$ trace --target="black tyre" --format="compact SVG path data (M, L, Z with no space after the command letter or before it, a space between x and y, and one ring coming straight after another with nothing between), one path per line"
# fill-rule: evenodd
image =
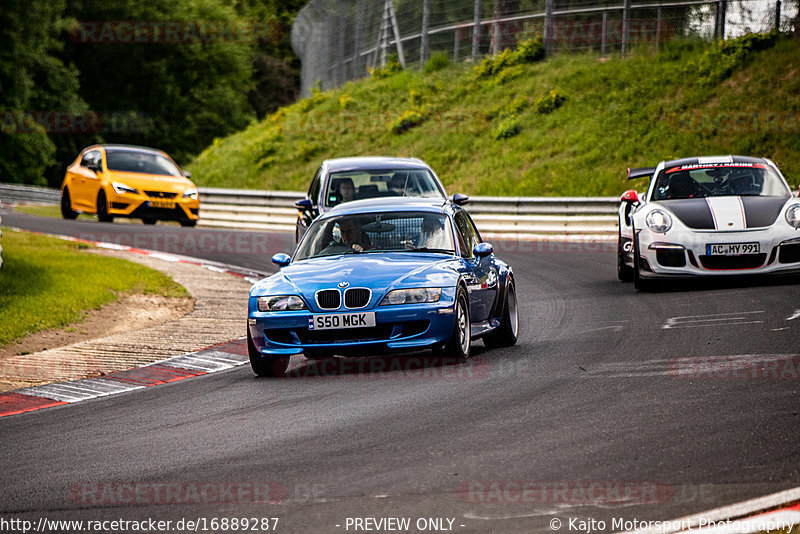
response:
M284 356L266 357L260 354L254 345L248 328L247 340L248 342L248 350L251 367L256 375L264 377L283 377L287 369L290 358L289 356Z
M101 189L98 194L96 206L96 211L99 222L113 222L113 216L109 215L108 210L108 206L105 192Z
M498 329L484 337L484 344L490 348L496 348L513 346L517 341L518 329L519 321L515 285L513 279L508 280L501 323Z
M61 200L61 214L64 219L76 219L79 213L71 209L71 199L68 188L65 187L62 193Z
M146 225L155 225L158 219L150 217L144 217L146 218L142 218L142 222Z
M197 220L181 220L179 224L183 227L195 227L197 223Z
M443 351L444 355L461 359L468 359L471 354L471 339L470 324L469 303L466 290L459 285L457 293L454 314L454 326L452 335L450 340Z
M623 247L621 232L618 235L617 268L617 273L619 281L628 282L633 281L634 275L634 268L631 267L625 264L625 255Z

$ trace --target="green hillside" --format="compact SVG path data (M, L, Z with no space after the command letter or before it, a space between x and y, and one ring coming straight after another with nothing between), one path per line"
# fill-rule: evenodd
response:
M436 54L422 70L393 72L391 66L368 79L352 82L335 91L322 92L279 111L239 133L215 141L189 165L196 183L204 186L305 191L317 166L325 158L358 155L416 156L425 160L437 171L449 191L478 195L560 196L615 195L626 189L625 167L653 165L663 159L695 155L736 154L770 157L780 165L792 185L800 182L800 39L769 34L748 36L723 43L672 42L662 46L658 55L651 49L640 49L625 58L590 55L560 55L540 61L535 42L529 41L523 50L489 59L478 65L462 64L448 65L445 57Z

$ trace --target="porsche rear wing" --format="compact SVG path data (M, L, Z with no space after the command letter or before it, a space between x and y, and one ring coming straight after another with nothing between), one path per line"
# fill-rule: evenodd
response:
M645 177L651 178L655 171L657 167L647 167L643 168L627 168L627 179L630 180Z

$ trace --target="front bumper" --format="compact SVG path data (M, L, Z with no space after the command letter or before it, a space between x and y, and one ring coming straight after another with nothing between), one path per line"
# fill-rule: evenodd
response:
M108 213L116 217L145 218L152 218L160 220L199 220L199 199L186 198L182 197L182 192L175 193L173 198L164 198L152 197L142 192L134 193L126 193L118 194L112 188L107 195L108 199Z
M800 231L789 230L781 228L725 232L684 231L679 233L657 234L648 230L638 231L639 273L641 278L652 278L686 276L709 276L800 272ZM707 244L759 243L759 250L758 254L747 254L724 256L707 255Z
M344 355L355 355L396 351L409 351L443 346L450 340L454 329L454 302L441 300L437 303L390 306L380 306L365 311L375 311L376 327L313 331L308 328L309 316L323 314L307 310L294 312L254 312L255 297L251 297L248 326L255 348L263 355L286 355L299 354L306 350Z

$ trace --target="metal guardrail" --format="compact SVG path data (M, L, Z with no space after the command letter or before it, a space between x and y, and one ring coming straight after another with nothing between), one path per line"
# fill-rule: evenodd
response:
M0 184L0 200L4 203L26 202L45 203L58 203L60 200L60 190L51 188L14 184Z
M617 213L619 199L615 197L472 197L466 207L483 234L490 236L515 237L556 236L584 236L605 237L617 235ZM301 192L263 191L212 188L200 188L201 208L199 226L224 228L287 232L294 232L297 213L294 202L306 196ZM0 202L22 202L55 203L59 202L59 190L6 184L0 184Z

